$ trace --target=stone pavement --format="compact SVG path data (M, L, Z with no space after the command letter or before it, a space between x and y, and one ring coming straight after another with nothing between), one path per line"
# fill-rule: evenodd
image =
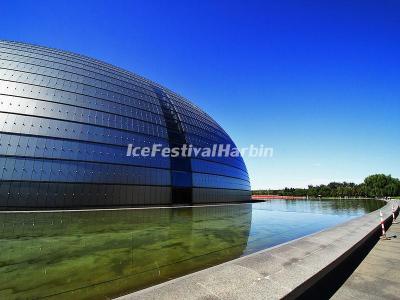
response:
M400 299L400 223L392 224L387 233L391 240L379 240L378 242L359 266L334 295L331 299L339 300L342 299ZM399 216L397 220L399 223Z

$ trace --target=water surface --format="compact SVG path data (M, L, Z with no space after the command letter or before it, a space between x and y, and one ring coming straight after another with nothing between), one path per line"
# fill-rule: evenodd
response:
M384 205L382 201L368 200L271 200L263 203L198 207L99 211L30 213L12 213L0 214L0 299L35 299L39 298L76 299L104 299L121 295L245 255L327 228L372 211Z

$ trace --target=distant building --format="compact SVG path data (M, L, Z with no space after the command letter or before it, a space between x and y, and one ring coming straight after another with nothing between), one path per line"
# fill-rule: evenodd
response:
M210 147L221 144L235 146L233 142L223 129L207 114L184 98L157 84L132 73L97 60L64 51L14 42L0 41L0 209L110 207L183 203L237 202L250 199L250 188L247 170L241 157L163 157L159 152L153 157L127 156L128 144L137 147L150 147L155 144L170 148L191 145L195 147Z

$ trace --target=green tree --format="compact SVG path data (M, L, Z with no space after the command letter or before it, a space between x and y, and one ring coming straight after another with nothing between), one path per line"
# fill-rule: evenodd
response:
M389 197L400 196L400 180L389 175L381 174L376 174L366 177L363 183L357 185L357 184L349 182L332 182L327 185L320 185L316 186L310 185L306 189L296 188L285 188L281 190L261 190L253 191L253 194L264 194L288 196L305 196L316 197L320 195L324 197Z

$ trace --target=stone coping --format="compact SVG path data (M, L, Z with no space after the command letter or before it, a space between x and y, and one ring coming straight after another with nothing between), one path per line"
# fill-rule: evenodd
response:
M380 223L379 210L378 210L328 229L282 244L199 271L117 298L120 300L137 299L187 299L271 299L294 298L300 295L343 261L361 245L380 229ZM392 211L392 203L398 208L399 201L391 200L381 210L386 221L390 220Z

